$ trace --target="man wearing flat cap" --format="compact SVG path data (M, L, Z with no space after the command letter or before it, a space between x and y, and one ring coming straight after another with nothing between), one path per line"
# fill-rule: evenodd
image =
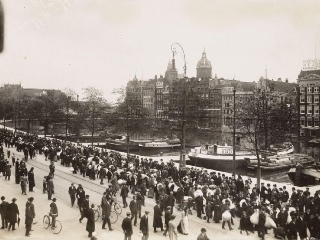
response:
M84 200L82 202L82 209L81 218L79 220L80 224L81 222L85 216L86 218L87 216L87 215L89 208L90 204L89 206L89 195L86 195Z
M140 231L142 232L143 236L142 235L142 240L148 240L149 236L149 232L148 217L149 211L145 211L145 214L141 217L140 224Z
M56 198L53 198L51 203L50 206L50 212L49 214L52 218L52 224L51 226L53 230L55 227L55 220L58 215L58 209L56 203Z
M124 232L124 240L131 240L131 237L133 233L133 230L131 218L131 213L129 212L126 213L127 217L123 219L122 224L122 228Z
M8 219L9 223L8 230L9 232L12 226L12 230L16 230L15 225L18 221L19 215L19 210L17 204L15 203L17 199L15 198L13 198L12 201L13 202L9 204L8 211Z
M205 228L201 228L201 232L197 238L197 240L209 240L209 239L206 234L206 229Z

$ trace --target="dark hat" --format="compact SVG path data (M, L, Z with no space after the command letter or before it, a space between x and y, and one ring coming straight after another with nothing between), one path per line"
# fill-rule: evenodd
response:
M56 200L56 198L54 198L51 200L55 202Z
M89 195L84 196L87 198L89 198Z
M18 199L14 198L13 197L12 201L16 201Z
M131 215L131 212L127 212L126 215L129 216Z
M2 195L1 200L5 200L5 197L3 196Z
M145 213L147 214L151 213L150 212L146 210Z
M171 206L167 206L167 209L170 210L171 208Z
M133 199L136 199L136 196L133 196Z
M205 228L201 228L201 232L206 232L206 229Z
M71 183L71 185L74 185L74 183Z
M32 202L34 199L33 197L30 197L29 200L30 201Z
M94 208L96 206L93 204L91 204L91 208Z

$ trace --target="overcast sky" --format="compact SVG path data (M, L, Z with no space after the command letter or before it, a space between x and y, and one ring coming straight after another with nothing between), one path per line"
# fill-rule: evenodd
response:
M172 43L177 42L183 47L186 56L188 77L196 76L196 65L201 56L204 48L213 67L213 75L220 77L245 81L257 81L260 76L265 76L265 68L268 68L268 78L288 78L290 82L295 82L304 59L314 59L316 54L320 57L320 1L297 1L291 0L273 1L181 0L138 1L134 0L2 0L5 12L5 50L0 56L0 83L21 83L24 88L49 88L60 89L71 88L81 95L83 87L96 86L104 91L108 99L113 99L110 93L114 89L125 85L128 80L136 74L138 78L146 80L164 74L169 60L172 56L171 47ZM181 53L176 58L179 73L183 72L183 58Z

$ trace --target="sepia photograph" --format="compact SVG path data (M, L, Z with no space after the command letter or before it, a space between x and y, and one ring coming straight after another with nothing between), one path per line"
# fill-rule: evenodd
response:
M138 240L260 240L286 239L291 240L320 240L320 127L319 123L320 93L320 2L316 0L38 0L0 0L0 240L30 239L35 240L107 240L111 239Z

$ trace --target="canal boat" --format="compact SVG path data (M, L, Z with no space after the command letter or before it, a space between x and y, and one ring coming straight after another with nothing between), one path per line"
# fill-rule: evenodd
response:
M188 155L192 165L197 166L203 167L220 171L224 171L228 172L233 169L233 146L213 144L215 145L208 145L205 147L196 147L191 150ZM245 167L245 159L253 160L258 158L250 152L246 151L235 151L235 167L236 169Z
M307 166L306 166L302 164L298 164L290 169L288 172L288 175L290 179L293 183L294 185L299 186L319 185L320 184L319 179L320 181L320 163L315 163L315 164Z

